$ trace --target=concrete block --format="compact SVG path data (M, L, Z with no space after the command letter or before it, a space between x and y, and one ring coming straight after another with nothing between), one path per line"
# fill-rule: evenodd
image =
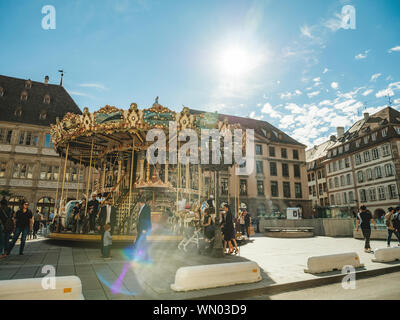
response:
M42 283L43 280L47 284L51 283L50 279L36 278L0 281L0 300L84 300L82 293L82 285L80 279L75 276L69 276L67 277L55 277L55 289L45 289Z
M342 270L343 267L349 265L355 267L353 268L363 267L364 265L360 263L360 260L358 254L354 252L346 253L318 256L310 257L307 263L308 269L305 269L304 272L309 273L319 273L328 272L336 270Z
M241 262L237 263L218 264L182 267L177 270L175 277L175 283L171 285L171 289L175 291L186 291L227 286L238 284L251 283L261 281L260 267L254 262Z
M390 262L398 260L400 260L400 247L393 247L391 248L381 248L374 250L375 258L371 260L374 262Z

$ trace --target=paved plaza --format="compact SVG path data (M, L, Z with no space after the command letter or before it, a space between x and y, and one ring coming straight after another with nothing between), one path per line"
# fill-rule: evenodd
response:
M57 276L77 275L82 281L84 298L88 300L99 299L183 299L198 298L238 291L255 289L277 284L289 283L335 275L341 272L332 272L315 275L304 273L308 257L312 256L356 251L365 267L358 270L370 270L389 267L400 264L400 262L384 263L375 263L371 261L373 254L363 253L363 241L350 238L317 237L304 239L288 239L268 238L259 234L250 241L242 245L240 249L240 256L226 256L220 259L199 255L193 250L189 253L183 253L176 248L176 243L171 242L167 243L157 242L152 243L151 252L152 263L131 263L126 256L124 247L114 247L112 252L113 260L105 261L100 256L100 251L95 244L57 242L43 239L28 241L23 257L18 255L18 247L14 248L11 256L0 261L0 280L32 278L45 276L41 272L44 265L55 265ZM186 266L249 261L256 261L262 270L262 282L210 289L192 291L184 293L171 291L170 286L174 281L176 271L179 267ZM386 247L386 243L382 241L371 241L371 248L377 248ZM396 241L391 245L397 245Z

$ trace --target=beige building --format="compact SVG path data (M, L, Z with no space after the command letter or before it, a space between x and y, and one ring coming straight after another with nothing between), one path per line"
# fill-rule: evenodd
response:
M61 119L67 112L82 113L78 107L62 86L50 84L47 76L43 82L19 79L0 75L0 190L9 191L12 195L10 199L10 204L15 211L22 201L29 201L31 209L38 209L46 215L53 209L57 193L60 200L61 192L57 187L57 182L64 166L64 162L60 158L54 149L49 134L50 124L55 123L57 118ZM66 175L66 181L64 193L64 198L75 198L77 189L83 190L85 183L78 183L78 179L83 182L83 170L79 170L79 164L69 163Z
M335 216L342 216L351 215L360 205L366 205L376 218L381 217L389 206L399 206L400 148L400 112L390 107L387 107L372 115L365 113L363 119L358 121L346 132L339 130L337 137L331 137L331 143L327 149L326 158L323 162L327 175L329 204Z

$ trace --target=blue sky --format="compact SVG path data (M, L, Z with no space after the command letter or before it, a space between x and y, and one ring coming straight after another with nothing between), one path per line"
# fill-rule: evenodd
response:
M387 105L387 95L391 96L395 109L400 105L400 2L395 0L306 0L263 0L248 1L236 0L201 1L104 0L89 1L79 0L22 0L0 2L0 29L4 31L1 37L0 74L41 81L49 74L51 83L59 83L58 68L65 69L64 85L81 108L87 106L92 112L108 104L127 109L132 101L142 108L150 107L158 95L160 103L174 110L181 110L183 105L197 109L251 117L267 121L309 146L320 143L336 132L336 125L348 127L366 111L374 112ZM342 9L344 5L352 5L356 11L356 30L341 28ZM46 5L53 5L56 10L56 30L42 29L42 8Z

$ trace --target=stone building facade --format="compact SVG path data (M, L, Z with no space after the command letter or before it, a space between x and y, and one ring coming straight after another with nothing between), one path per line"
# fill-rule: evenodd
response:
M57 182L63 174L64 162L55 151L51 142L49 131L51 123L55 123L57 118L61 118L68 112L81 113L81 111L63 87L59 85L50 84L47 76L43 83L34 81L14 78L0 75L0 190L11 192L10 204L15 211L19 206L21 201L28 201L32 210L38 209L46 215L53 210L56 196L60 199L62 190L57 187ZM84 170L77 164L67 162L67 166L64 199L75 198L77 190L84 190Z

